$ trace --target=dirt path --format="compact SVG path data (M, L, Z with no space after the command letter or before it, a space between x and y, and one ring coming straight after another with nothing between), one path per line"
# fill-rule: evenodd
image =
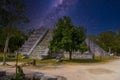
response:
M27 68L24 68L25 73L34 72L42 72L48 74L56 75L60 75L65 77L69 80L120 80L120 59L118 60L117 60L103 64L98 64L94 65L96 64L90 65L78 65L80 64L76 65L65 65L57 66L53 68L48 68L44 69L40 68L39 69L31 68L29 67L30 68L25 67ZM14 72L15 69L12 67L6 67L0 66L0 69L7 70L9 72Z

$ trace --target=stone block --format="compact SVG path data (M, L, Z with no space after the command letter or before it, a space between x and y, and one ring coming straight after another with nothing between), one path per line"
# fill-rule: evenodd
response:
M49 75L45 75L47 76L44 76L40 79L43 80L57 80L57 76Z
M0 70L0 77L5 76L6 76L6 71Z
M57 80L67 80L65 77L61 76L57 76Z
M44 75L44 74L39 72L35 72L33 75L35 80L41 80L41 79Z

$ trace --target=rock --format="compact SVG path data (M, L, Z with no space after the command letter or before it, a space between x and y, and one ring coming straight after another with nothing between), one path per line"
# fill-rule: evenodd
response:
M27 55L23 55L22 59L28 59L30 57Z
M65 77L61 76L57 76L57 80L67 80Z
M44 76L40 79L43 80L57 80L57 76L47 75L45 76Z
M39 72L34 72L36 73L26 74L25 75L25 79L28 80L40 80L43 75L44 77L44 74Z
M32 80L33 78L33 74L25 74L25 79L28 80Z
M35 72L34 75L34 79L37 80L41 80L41 77L45 76L44 75L44 74L39 72Z
M5 76L6 76L6 71L0 70L0 77Z
M0 77L0 80L8 80L10 79L6 77L8 76L2 76L4 77Z

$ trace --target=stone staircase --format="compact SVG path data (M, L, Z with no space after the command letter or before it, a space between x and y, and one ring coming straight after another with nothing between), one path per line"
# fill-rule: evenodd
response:
M36 58L39 59L44 59L47 55L48 57L49 47L48 49L49 43L49 42L51 39L51 33L53 33L49 30L42 40L42 41L38 43L38 44L34 49L31 54L30 57L36 59Z
M41 41L48 31L48 29L42 27L38 29L37 29L29 38L24 44L21 48L20 51L20 53L24 55L28 55L29 56L39 42Z
M94 54L96 55L94 56L106 56L110 55L99 46L94 42L88 38L87 37L85 41L90 50L91 53Z

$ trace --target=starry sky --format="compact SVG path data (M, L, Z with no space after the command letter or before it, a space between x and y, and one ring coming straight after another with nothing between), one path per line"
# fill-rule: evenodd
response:
M87 33L90 34L96 34L105 31L110 31L108 30L117 31L119 28L120 30L120 0L22 0L25 2L26 6L26 16L30 19L30 23L28 25L27 23L27 28L39 28L41 26L48 26L49 24L49 27L54 26L54 24L57 20L58 18L63 16L67 16L71 17L73 24L79 26L83 26L87 29Z

